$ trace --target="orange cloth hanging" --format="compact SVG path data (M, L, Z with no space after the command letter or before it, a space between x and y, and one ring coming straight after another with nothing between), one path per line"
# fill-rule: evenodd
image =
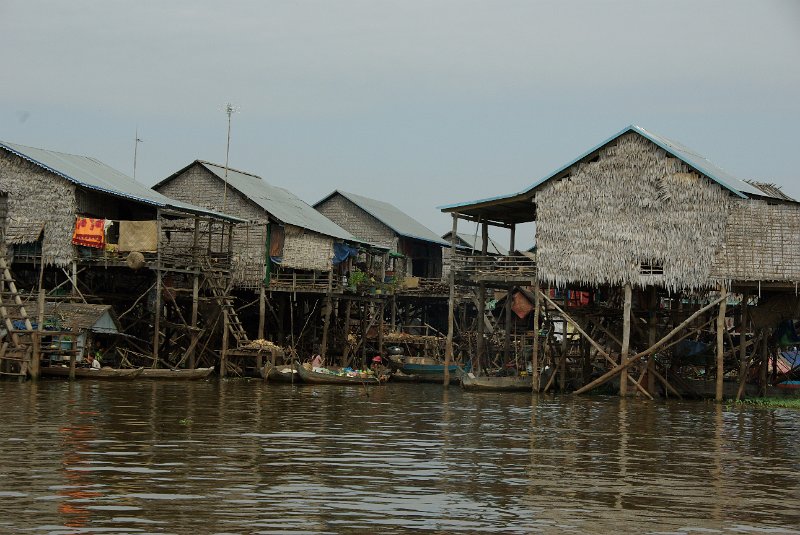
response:
M75 229L73 234L72 243L78 245L96 248L104 248L105 244L105 220L101 219L85 218L79 217L76 221Z

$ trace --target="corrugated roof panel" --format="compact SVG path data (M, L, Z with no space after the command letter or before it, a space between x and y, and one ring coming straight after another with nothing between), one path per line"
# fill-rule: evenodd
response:
M227 180L229 185L254 202L281 222L310 230L325 235L349 241L361 241L329 219L286 189L271 185L257 176L228 168ZM225 167L210 162L198 161L204 167L221 179L225 180Z
M238 219L166 197L96 159L91 157L75 155L0 141L0 147L79 186L117 196L160 207L170 207L195 213L207 214L234 220Z
M342 191L337 189L332 195L337 193L343 196L377 219L401 236L430 242L449 247L449 242L444 241L432 231L391 204L381 201Z

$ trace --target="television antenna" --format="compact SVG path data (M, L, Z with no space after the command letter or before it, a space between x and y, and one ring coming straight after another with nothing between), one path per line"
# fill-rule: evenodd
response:
M133 171L133 175L134 181L136 178L137 159L138 151L138 144L144 142L138 135L138 125L135 132L135 146L134 150Z
M233 104L229 102L225 105L224 110L227 115L228 119L227 141L226 148L226 154L224 172L224 184L222 210L223 214L226 211L228 183L228 175L229 153L231 133L231 118L233 114L239 112L241 108L231 105Z

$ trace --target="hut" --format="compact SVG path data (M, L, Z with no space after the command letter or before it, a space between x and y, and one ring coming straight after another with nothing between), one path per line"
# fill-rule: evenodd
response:
M152 348L140 346L139 352L155 366L160 362L159 349L171 343L160 320L167 307L178 307L175 290L166 294L172 304L162 301L167 281L192 295L192 277L196 284L209 262L229 264L229 232L237 219L165 197L92 157L69 154L0 141L0 196L3 200L3 233L8 255L20 292L38 293L39 299L63 299L86 302L108 301L120 314L138 318L129 327L138 340L153 340ZM194 291L192 322L184 322L183 345L198 332L197 319L198 294ZM189 317L178 310L175 315Z
M404 330L410 334L423 334L430 325L441 331L445 326L442 320L446 306L447 287L442 278L442 249L449 244L432 231L394 206L386 202L339 190L335 190L313 205L316 209L360 239L386 247L390 251L386 265L382 269L386 279L393 282L394 289L389 300L390 312L390 330Z
M155 185L155 190L171 198L236 215L246 221L235 228L233 238L233 284L242 292L258 291L259 308L257 337L262 340L269 329L280 343L296 344L296 332L315 311L322 313L323 323L327 324L334 297L342 294L344 277L352 258L360 255L385 254L385 248L375 247L351 234L287 190L270 184L258 175L197 159ZM310 327L308 350L314 350L316 323ZM323 326L323 354L327 341L327 327ZM298 293L302 296L298 304L296 297Z
M717 360L705 370L715 377L715 397L722 398L724 374L729 371L744 384L753 361L765 361L757 344L753 328L748 305L756 292L759 303L787 298L787 291L794 292L800 277L800 205L772 185L738 179L685 146L637 126L629 126L519 193L442 207L442 211L453 214L455 228L459 218L482 223L484 237L489 224L510 229L523 222L536 222L536 266L534 282L543 312L575 325L596 355L612 369L597 382L590 382L588 376L580 379L585 385L579 391L591 388L617 377L624 395L630 385L644 395L652 396L658 388L675 392L666 375L674 370L661 349L679 334L689 336L703 331L699 328L686 335L687 326L697 327L698 318L715 311L717 327L705 333L717 339ZM570 290L591 290L594 306L580 312L567 309ZM566 364L574 360L566 347L552 349L562 354L552 363L560 368L562 389ZM725 316L735 317L740 339L735 348ZM646 359L639 382L628 375L627 370ZM534 367L539 349L538 335L533 341ZM532 329L538 333L539 311ZM560 307L555 296L565 297Z

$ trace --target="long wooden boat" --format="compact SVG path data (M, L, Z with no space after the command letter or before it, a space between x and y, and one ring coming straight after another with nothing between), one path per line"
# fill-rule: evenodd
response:
M381 384L380 380L376 376L356 377L343 376L316 372L306 369L302 366L298 366L297 371L303 382L313 384L340 384L375 386ZM336 371L336 368L331 370Z
M271 363L267 363L260 372L263 379L269 382L292 383L297 383L302 381L301 377L296 368L288 364L280 365L272 365Z
M464 390L503 392L513 392L532 391L532 376L476 376L470 373L465 373L460 377L461 385Z
M444 374L445 366L435 359L428 357L399 357L391 356L389 361L402 372L407 375L413 376L415 381L420 382L427 382L442 383L444 379ZM469 372L471 368L469 364L463 367L459 364L453 362L448 368L450 379L452 383L457 383L461 374Z
M83 379L118 380L129 380L137 378L142 374L143 368L120 369L107 367L99 369L95 369L80 367L75 367L75 377ZM71 369L67 366L48 366L42 367L40 371L42 376L65 377L69 377Z
M162 369L144 368L139 377L143 379L187 380L199 380L207 378L214 370L213 366L193 369Z

